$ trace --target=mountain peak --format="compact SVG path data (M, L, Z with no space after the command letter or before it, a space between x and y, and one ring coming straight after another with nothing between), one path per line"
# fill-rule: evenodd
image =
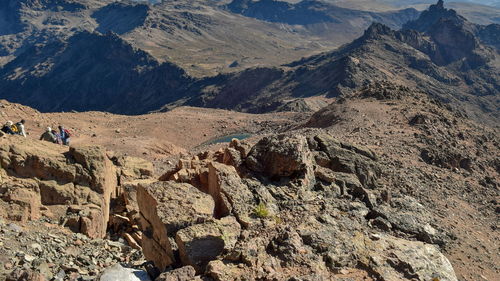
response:
M443 10L445 9L444 6L444 2L443 0L439 0L437 3L437 4L431 6L431 8Z
M374 22L366 29L362 38L377 38L382 35L390 35L394 33L394 31L389 27L381 23L375 22Z
M451 20L455 22L460 22L462 23L468 21L460 15L458 15L456 11L452 9L446 9L444 6L444 0L440 0L435 4L430 6L429 9L422 12L418 19L409 22L403 25L403 29L411 29L416 30L422 32L428 32L433 25L438 22L443 18Z

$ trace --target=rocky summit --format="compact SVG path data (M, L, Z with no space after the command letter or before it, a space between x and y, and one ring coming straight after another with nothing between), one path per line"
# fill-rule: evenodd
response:
M4 123L0 132L0 280L17 281L193 281L259 280L288 281L454 281L499 280L500 146L499 118L498 25L493 17L477 23L476 4L441 2L424 7L412 1L284 1L267 0L197 1L6 0L0 4L0 99L0 115ZM68 130L49 141L60 125ZM69 134L69 146L56 141Z

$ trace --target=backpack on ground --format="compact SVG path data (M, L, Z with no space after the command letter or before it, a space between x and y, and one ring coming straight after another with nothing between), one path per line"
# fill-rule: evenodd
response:
M20 134L20 132L19 128L16 124L12 124L14 125L11 125L11 129L14 134Z
M64 129L64 133L66 137L67 138L71 137L71 133L68 131L70 130Z

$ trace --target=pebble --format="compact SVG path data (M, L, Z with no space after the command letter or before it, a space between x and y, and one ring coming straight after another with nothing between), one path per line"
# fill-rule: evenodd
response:
M11 231L19 233L20 231L21 233L23 229L18 225L14 223L10 223L8 226L8 227Z
M4 268L5 270L9 270L13 268L13 264L9 262L8 262L4 264Z
M31 243L31 248L33 248L36 252L40 252L42 251L42 247L41 245L37 243L33 243L32 245Z
M30 262L30 263L36 259L36 257L29 255L25 255L24 258L25 261Z
M60 270L56 275L54 278L54 281L64 281L64 279L66 275L64 271L65 270Z

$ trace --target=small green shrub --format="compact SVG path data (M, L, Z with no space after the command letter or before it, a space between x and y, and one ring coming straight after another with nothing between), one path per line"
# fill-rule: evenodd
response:
M282 224L283 222L283 221L279 216L275 215L272 217L272 218L276 224Z
M255 215L260 218L266 218L270 216L269 210L267 208L265 204L261 202L260 204L255 207L254 212Z

